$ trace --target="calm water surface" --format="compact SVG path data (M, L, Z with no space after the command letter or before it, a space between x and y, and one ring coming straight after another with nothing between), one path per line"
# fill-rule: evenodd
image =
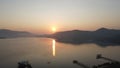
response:
M72 63L73 60L77 60L89 66L100 64L105 62L107 61L101 60L96 60L96 54L98 54L100 53L107 57L120 61L120 55L119 50L120 52L120 46L112 46L102 47L95 44L85 44L77 45L61 43L54 41L56 40L45 38L16 38L12 39L0 39L0 68L17 68L17 64L20 60L21 61L27 60L32 64L33 68L82 68ZM48 63L49 61L49 65Z

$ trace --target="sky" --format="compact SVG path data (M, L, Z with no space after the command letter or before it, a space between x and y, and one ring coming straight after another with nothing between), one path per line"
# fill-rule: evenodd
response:
M47 33L51 33L52 26L53 27L55 27L57 31L64 31L77 29L80 30L95 30L102 27L110 28L115 29L120 29L120 0L0 0L0 29L9 29L23 31L29 31L29 32L42 34Z

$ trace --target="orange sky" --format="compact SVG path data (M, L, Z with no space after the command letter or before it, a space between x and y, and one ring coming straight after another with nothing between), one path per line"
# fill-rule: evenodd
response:
M120 0L94 0L90 1L80 0L51 0L53 1L47 0L33 0L35 1L27 0L11 0L13 1L7 0L0 0L0 29L9 29L23 31L29 31L29 32L42 34L47 33L52 33L52 27L54 27L54 25L57 29L57 31L62 31L78 29L81 30L95 30L102 27L117 29L120 29L120 8L119 9L120 4Z

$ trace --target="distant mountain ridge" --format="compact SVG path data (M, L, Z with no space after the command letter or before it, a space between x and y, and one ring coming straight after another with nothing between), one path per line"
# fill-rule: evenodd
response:
M87 43L96 43L102 45L105 43L105 45L116 44L120 44L120 30L113 29L101 28L95 31L89 31L75 30L67 31L57 32L53 34L52 34L36 35L29 32L23 31L15 31L7 29L0 29L0 37L1 39L8 38L24 37L38 37L53 38L57 40L55 41L66 43L76 44Z
M0 29L0 38L8 38L21 37L29 37L33 36L33 34L29 32L23 31L15 31L7 29Z
M56 39L56 40L60 42L71 43L77 43L75 44L80 43L93 43L91 42L102 43L100 42L105 43L119 43L120 45L120 30L113 29L101 28L95 31L86 31L76 30L68 31L58 32L54 34L51 35L51 37Z

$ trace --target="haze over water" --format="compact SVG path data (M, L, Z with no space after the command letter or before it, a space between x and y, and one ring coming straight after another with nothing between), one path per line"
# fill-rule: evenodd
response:
M110 58L120 61L120 55L118 51L120 50L120 46L108 46L104 47L97 45L93 43L94 44L83 44L79 45L67 44L63 43L55 42L55 40L46 38L16 38L12 39L0 39L0 55L1 53L0 60L0 68L17 68L17 63L21 61L28 60L34 68L80 68L80 67L72 63L73 60L77 60L87 65L91 65L89 66L95 65L106 62L107 61L101 60L97 60L96 58L96 54L102 54L107 57Z

